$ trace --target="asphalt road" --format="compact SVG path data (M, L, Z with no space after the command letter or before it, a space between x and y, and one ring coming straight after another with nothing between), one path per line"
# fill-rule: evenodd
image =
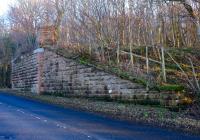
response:
M0 140L200 140L200 137L183 134L178 132L170 131L158 128L137 124L114 120L96 115L79 111L76 111L72 109L67 109L39 102L26 99L19 97L8 95L4 93L0 93Z

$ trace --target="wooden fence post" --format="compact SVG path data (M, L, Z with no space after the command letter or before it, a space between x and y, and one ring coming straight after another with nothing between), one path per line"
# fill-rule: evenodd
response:
M146 89L148 92L149 88L149 75L150 77L149 72L149 60L148 51L148 47L146 45L146 60L147 74L147 82Z
M165 64L165 60L164 47L162 45L161 49L162 57L162 73L163 79L165 83L167 82L166 75L166 69Z
M117 63L119 66L120 60L120 43L118 38L117 47Z

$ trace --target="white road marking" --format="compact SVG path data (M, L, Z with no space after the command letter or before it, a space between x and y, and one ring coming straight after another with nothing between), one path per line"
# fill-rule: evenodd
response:
M56 124L57 127L64 129L66 129L66 126L63 126L59 124Z
M64 124L63 126L57 123L56 126L63 129L67 129L67 128ZM32 114L30 114L30 116L39 120L42 120L41 118ZM18 112L25 114L25 112L21 111L23 110L17 109ZM45 122L45 123L49 121L45 120L43 120L43 122ZM91 136L88 136L88 138L91 138ZM0 102L0 104L1 104L1 103ZM10 105L10 107L11 107L11 106Z
M19 109L17 111L23 114L25 114L25 112L24 112Z
M56 124L56 126L63 129L67 129L68 128L64 125Z
M25 114L37 119L42 121L46 123L49 122L50 122L50 124L52 124L50 119L50 121L44 120L46 119L41 119L41 118L33 114L28 114L28 112L25 113L25 112L21 110L16 108L15 110L18 112ZM58 121L57 124L55 121L54 126L56 125L58 128L65 129L65 132L68 127L70 129L72 128L67 126L69 125L65 126L67 125L62 123L60 125ZM83 131L81 130L80 132L84 134L84 136L85 134L87 138L88 136L88 140L89 139L93 138L87 134ZM72 129L76 130L80 130L79 129L73 128ZM0 102L0 106L2 104L4 104ZM13 107L9 105L8 107Z
M37 117L34 118L41 120L41 118Z
M55 126L60 127L60 125L58 124Z
M24 114L26 113L22 111L21 111L20 112Z
M56 124L56 126L63 129L67 129L67 128L64 124L63 126L59 124ZM39 120L41 120L41 118L36 116L32 114L30 114L30 116ZM18 109L15 111L25 114L25 112L19 109ZM45 120L43 120L44 123L45 121L45 123L49 121ZM2 104L4 104L0 102L0 106ZM9 105L8 107L13 107ZM89 139L91 136L88 136Z
M31 117L41 120L42 119L32 114L30 114Z
M47 122L47 120L44 120L44 122Z

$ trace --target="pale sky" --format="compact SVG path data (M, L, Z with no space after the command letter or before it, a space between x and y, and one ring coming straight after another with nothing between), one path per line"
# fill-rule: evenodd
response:
M16 0L0 0L0 16L2 16L6 14L8 10L10 4L11 4Z

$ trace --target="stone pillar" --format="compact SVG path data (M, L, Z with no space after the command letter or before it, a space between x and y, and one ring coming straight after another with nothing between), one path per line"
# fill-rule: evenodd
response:
M37 67L37 83L32 91L33 92L37 93L38 94L42 94L40 93L44 92L43 86L41 85L43 85L43 81L42 77L43 73L44 56L44 50L43 48L39 48L35 50L34 53L35 55L36 53Z

